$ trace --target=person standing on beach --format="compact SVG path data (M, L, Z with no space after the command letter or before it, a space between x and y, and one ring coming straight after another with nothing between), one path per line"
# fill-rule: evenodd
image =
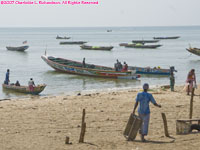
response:
M190 95L188 94L193 91L191 90L195 87L197 87L196 82L196 80L195 69L191 69L187 76L186 84L187 83L188 84L186 88L187 95Z
M149 86L146 82L143 86L143 92L137 94L136 101L135 106L134 104L133 114L135 114L135 111L139 103L139 105L138 112L139 116L142 120L143 121L140 129L141 138L142 142L145 142L146 141L144 137L145 135L146 137L148 133L148 129L150 117L150 113L149 102L151 102L156 106L160 108L162 106L158 104L157 104L154 98L151 94L147 92L149 88Z
M10 81L9 79L10 71L11 70L7 69L6 76L4 83L5 84L7 84L8 85Z

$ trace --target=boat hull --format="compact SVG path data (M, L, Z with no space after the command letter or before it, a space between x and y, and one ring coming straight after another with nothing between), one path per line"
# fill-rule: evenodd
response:
M7 46L7 48L6 46L7 50L14 51L24 51L30 47L28 46L12 47L8 46Z
M158 40L132 40L133 43L144 43L142 44L147 43L156 43L160 41Z
M163 40L164 39L177 39L181 37L179 36L176 36L172 37L153 37L153 39Z
M30 91L28 86L20 86L10 85L2 84L2 88L8 90L16 92L18 92L26 94L30 94L37 95L43 91L45 89L46 85L45 84L36 86L33 91Z
M70 45L74 44L77 45L75 44L79 45L87 43L88 42L82 41L67 41L65 42L60 42L60 45Z
M122 72L114 71L114 68L101 66L94 65L90 65L91 67L89 67L85 68L81 66L83 64L78 62L72 61L69 62L72 63L77 63L75 64L80 66L76 67L78 66L72 66L64 64L59 63L51 60L46 56L44 55L40 57L50 66L57 71L63 72L66 73L80 75L96 77L108 78L125 79L136 79L140 77L134 73L136 72L132 71ZM67 60L58 58L61 62L63 60L63 62L68 61L70 60ZM94 69L98 67L102 69ZM89 65L88 63L87 66L89 66Z
M153 49L163 46L161 45L143 45L131 44L127 44L129 45L125 45L125 47L130 48L136 48L149 49Z
M145 68L141 67L138 67L130 66L127 68L130 70L136 70L136 74L140 74L151 75L160 75L169 76L170 74L170 69L165 69L151 68L147 67L149 68L145 67L147 68L143 67Z
M91 50L102 50L109 51L114 48L113 47L113 46L106 47L104 46L105 47L101 46L97 47L99 46L92 46L82 45L80 46L82 49Z
M200 56L200 49L198 48L189 48L185 50L187 50L187 51L198 56Z
M56 37L56 39L70 39L70 37Z

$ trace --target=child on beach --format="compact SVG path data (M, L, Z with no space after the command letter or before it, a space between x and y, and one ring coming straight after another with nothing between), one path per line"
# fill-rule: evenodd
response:
M135 106L134 104L133 114L135 114L135 111L139 103L139 105L138 112L139 116L142 120L143 122L140 129L141 138L142 142L145 142L146 141L144 137L145 135L146 137L148 133L148 129L150 117L150 113L149 102L151 102L156 106L160 108L162 106L158 104L157 104L154 98L151 94L147 92L149 88L149 86L146 82L143 86L143 92L137 94L136 101Z

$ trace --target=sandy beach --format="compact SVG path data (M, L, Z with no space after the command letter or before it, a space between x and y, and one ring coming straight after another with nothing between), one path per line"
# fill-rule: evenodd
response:
M133 109L136 95L142 89L135 89L115 91L103 92L86 94L76 95L66 95L42 97L36 96L20 99L15 99L0 101L0 112L1 116L0 123L0 149L3 150L69 150L73 149L76 150L80 149L85 150L109 150L113 149L124 150L167 150L171 149L182 150L195 150L200 149L200 133L195 133L184 135L176 135L176 119L188 119L189 117L190 96L187 96L182 86L175 87L175 92L172 92L168 89L155 88L150 90L157 102L162 105L162 108L158 108L150 104L151 112L149 134L146 138L148 142L142 143L138 134L135 141L128 141L124 138L123 133L127 123L129 116ZM87 126L85 136L85 143L78 144L81 127L82 109L86 108L86 116L85 120ZM200 110L200 87L195 91L193 113L193 118L199 118ZM167 115L169 135L175 139L165 137L163 123L161 115L162 111ZM65 137L69 135L71 144L65 144Z

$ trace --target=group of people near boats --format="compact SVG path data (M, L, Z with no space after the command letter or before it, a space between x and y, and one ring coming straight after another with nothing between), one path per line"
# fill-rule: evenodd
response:
M141 120L142 120L142 124L139 131L141 137L141 141L144 142L146 141L144 137L148 135L148 131L150 118L150 111L149 104L150 102L153 103L154 106L161 108L161 105L157 103L152 94L148 93L149 85L150 84L146 83L143 86L143 92L138 93L136 99L135 98L135 103L132 114L135 115L136 108L137 108L139 104L138 113L138 114ZM186 89L187 95L189 95L193 88L197 88L196 80L195 69L191 69L188 74L187 76L186 85Z
M126 62L125 61L123 66L122 64L117 58L116 62L117 61L114 65L115 71L128 71L128 66Z
M4 84L9 85L10 85L20 86L20 84L18 80L17 80L15 84L13 83L10 84L10 78L9 80L10 76L10 71L8 68L7 70L5 79ZM29 83L28 81L28 86L30 91L34 91L35 84L32 77L31 79L30 77Z

